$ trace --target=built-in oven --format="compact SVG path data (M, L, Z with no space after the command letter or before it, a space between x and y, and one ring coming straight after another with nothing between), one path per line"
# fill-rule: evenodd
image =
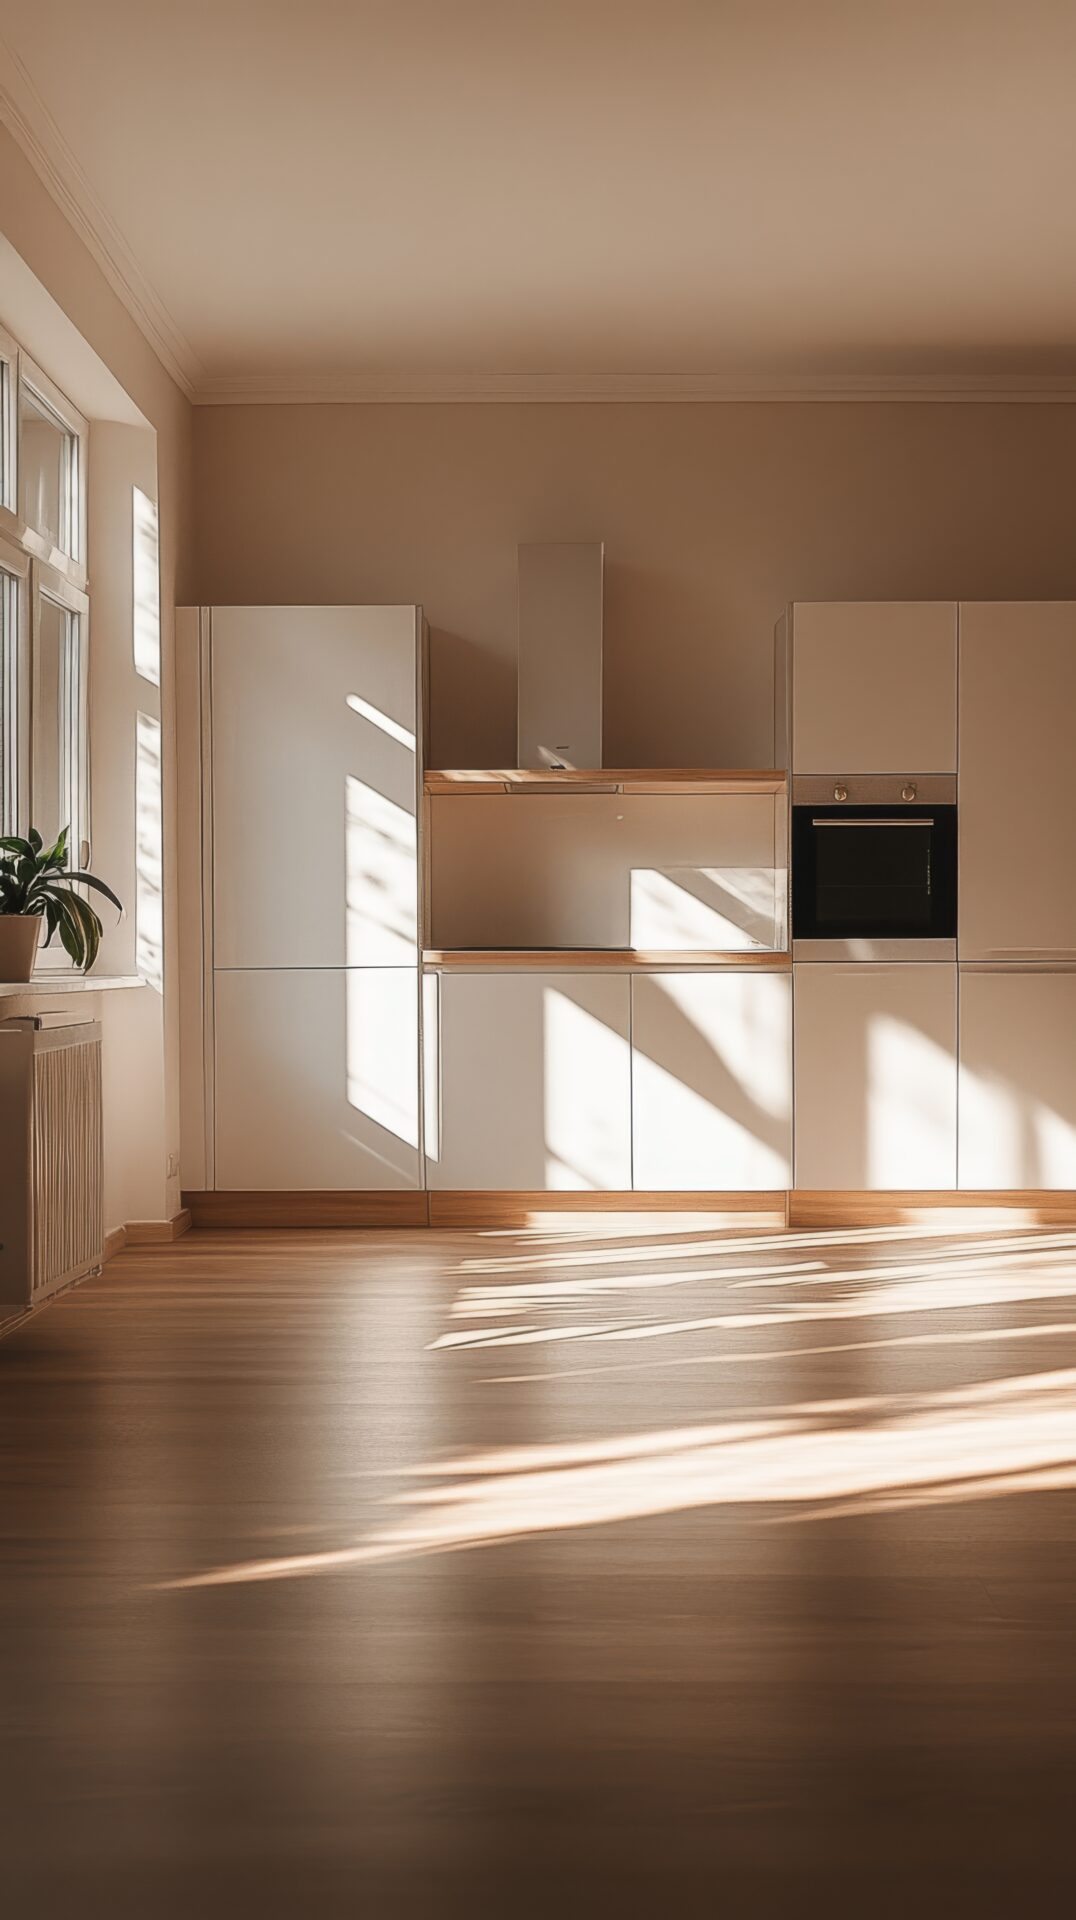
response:
M793 952L798 959L908 959L954 958L957 923L957 817L955 776L825 778L821 776L797 776L793 783L791 858Z

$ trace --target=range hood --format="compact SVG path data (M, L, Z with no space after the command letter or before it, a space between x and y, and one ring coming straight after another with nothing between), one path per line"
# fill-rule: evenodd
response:
M518 549L518 713L517 764L522 770L597 769L602 766L602 638L604 545L599 543L521 544Z

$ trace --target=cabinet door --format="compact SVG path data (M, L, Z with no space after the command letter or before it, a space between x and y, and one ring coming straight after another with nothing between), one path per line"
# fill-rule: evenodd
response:
M795 1099L795 1186L813 1190L954 1189L957 1171L957 977L954 965L843 966L822 964L798 966L794 969Z
M414 608L302 607L225 607L212 610L214 958L216 967L417 965L416 768L417 616Z
M793 610L793 768L799 773L952 773L956 771L957 622L955 602L867 603L798 603Z
M217 1188L237 1190L386 1190L421 1187L418 1117L418 974L415 968L221 971L215 975L215 1111Z
M959 954L963 960L1076 955L1076 785L1072 773L1072 725L1076 707L1076 603L974 603L961 606L959 826L960 844Z
M628 976L596 973L444 973L426 999L427 1123L427 1184L434 1189L491 1190L630 1190L631 1181L630 1104L630 986Z
M634 1186L641 1191L772 1190L790 1186L792 1100L791 977L788 973L733 972L645 974L632 976L632 1125Z
M967 1190L1076 1188L1076 972L962 972L960 984L960 1186Z

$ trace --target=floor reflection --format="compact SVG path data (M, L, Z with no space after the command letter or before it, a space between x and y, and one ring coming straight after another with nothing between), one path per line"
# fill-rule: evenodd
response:
M523 1236L460 1236L457 1290L445 1298L423 1354L432 1390L461 1396L480 1444L426 1455L399 1467L380 1521L316 1550L247 1556L184 1574L168 1586L218 1586L300 1578L397 1560L708 1512L716 1525L737 1512L739 1525L841 1521L1076 1486L1076 1367L1049 1365L1059 1351L1073 1356L1076 1331L1076 1235L1057 1231L954 1235L911 1230L826 1235L677 1234L637 1225L631 1244L605 1243L586 1222L537 1246ZM565 1347L563 1365L506 1373L505 1350ZM603 1356L623 1342L647 1347L645 1357L622 1362ZM855 1338L819 1339L819 1326L851 1323Z

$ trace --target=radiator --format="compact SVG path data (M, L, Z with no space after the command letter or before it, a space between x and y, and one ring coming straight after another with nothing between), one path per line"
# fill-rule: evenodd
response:
M50 1025L46 1016L0 1023L0 1302L33 1305L99 1267L103 1257L103 1151L100 1023L93 1021Z

